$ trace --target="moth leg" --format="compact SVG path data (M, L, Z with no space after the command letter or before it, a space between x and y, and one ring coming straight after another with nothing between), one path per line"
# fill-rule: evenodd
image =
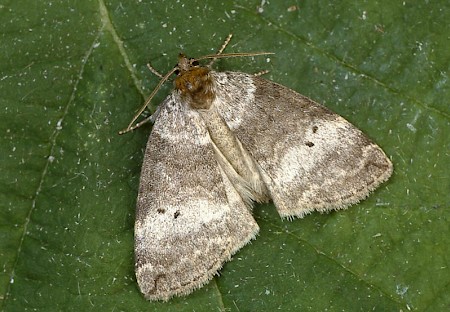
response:
M221 47L217 52L216 55L218 55L222 54L225 49L231 40L233 35L231 34L229 34L225 40ZM207 66L208 68L212 68L211 67L217 59L218 58L213 58L209 63Z
M165 77L161 74L153 67L152 66L149 62L147 65L147 66L150 71L155 75L161 79L162 79Z
M121 135L125 133L133 131L138 128L139 128L145 124L149 123L154 124L154 123L158 116L160 112L160 107L162 106L158 106L156 111L151 115L143 120L128 128L119 132L120 136Z
M266 74L270 72L269 70L264 70L257 72L253 74L255 77L259 77Z

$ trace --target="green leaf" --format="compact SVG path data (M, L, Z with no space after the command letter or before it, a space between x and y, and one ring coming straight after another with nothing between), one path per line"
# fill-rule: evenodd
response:
M173 311L306 311L407 311L444 311L450 308L449 210L450 206L449 134L450 8L448 1L399 2L305 1L92 1L3 1L0 7L1 178L0 201L0 288L1 308L6 311L40 310ZM163 73L174 67L178 51L197 57L216 51L229 33L235 34L227 52L271 51L275 56L220 60L217 69L251 72L269 69L267 77L321 102L349 120L375 140L392 159L395 169L393 177L363 202L346 210L323 215L317 213L292 221L282 221L272 205L256 205L254 215L261 228L258 238L235 255L208 285L188 296L174 299L166 303L145 301L137 288L133 266L133 236L134 208L143 153L150 127L144 127L130 134L118 136L117 132L125 127L158 80L145 66L149 62ZM150 111L171 91L168 83L154 99Z

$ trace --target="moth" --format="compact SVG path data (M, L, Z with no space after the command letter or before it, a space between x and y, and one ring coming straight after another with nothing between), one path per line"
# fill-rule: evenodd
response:
M240 72L217 72L206 66L199 65L199 60L226 57L257 55L268 53L240 53L222 54L231 36L216 54L192 60L181 54L174 69L164 76L143 107L123 133L134 129L149 120L154 123L147 145L143 162L137 204L135 228L135 265L137 281L144 296L150 300L167 300L176 295L186 295L208 283L230 257L256 236L259 228L252 215L252 204L272 201L282 218L302 217L314 211L324 212L343 209L364 199L373 190L390 177L393 167L383 150L349 122L325 107L290 89L257 76ZM158 89L172 73L176 74L174 89L158 107L157 111L143 123L133 124Z

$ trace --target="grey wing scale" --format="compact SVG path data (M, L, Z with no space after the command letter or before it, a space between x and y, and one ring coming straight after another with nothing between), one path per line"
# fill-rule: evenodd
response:
M174 295L186 294L208 282L227 260L240 248L253 238L259 229L250 212L216 161L212 144L207 130L198 113L186 107L174 92L161 104L161 108L149 139L142 169L136 216L135 235L136 276L141 289L147 298L167 300Z
M302 216L314 210L322 211L344 208L363 199L382 182L388 179L392 172L392 164L381 149L359 130L343 118L317 103L285 87L261 78L241 73L226 72L222 73L214 73L218 88L217 109L225 121L260 167L262 178L270 191L270 195L282 217Z

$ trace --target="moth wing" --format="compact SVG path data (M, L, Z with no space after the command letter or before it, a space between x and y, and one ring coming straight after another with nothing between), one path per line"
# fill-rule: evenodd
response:
M322 211L344 208L363 199L382 182L388 179L392 172L392 164L381 149L363 133L343 118L325 107L290 89L267 80L242 73L214 73L218 88L218 109L225 121L260 167L262 178L270 191L270 195L281 217L303 216L315 210Z
M207 283L233 254L255 236L259 229L250 212L216 161L213 146L206 128L198 114L184 105L176 94L172 94L163 103L148 142L143 164L137 206L135 234L136 277L141 290L147 299L167 300L174 295L187 294Z

